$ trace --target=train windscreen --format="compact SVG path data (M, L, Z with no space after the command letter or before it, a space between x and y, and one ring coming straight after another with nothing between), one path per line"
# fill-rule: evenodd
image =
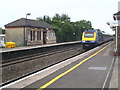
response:
M94 37L94 33L92 32L85 32L84 37Z

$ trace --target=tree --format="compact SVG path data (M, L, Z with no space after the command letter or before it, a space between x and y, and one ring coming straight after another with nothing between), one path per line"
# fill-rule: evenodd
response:
M49 16L45 16L44 14L44 17L37 18L37 20L40 20L45 21L50 24L54 26L57 30L55 31L57 39L57 42L67 42L80 40L82 36L83 31L85 30L92 29L92 25L90 21L83 20L74 22L71 22L70 18L71 19L67 14L58 15L60 14L54 14L56 15L50 18Z
M53 26L58 30L55 30L57 41L58 43L62 42L63 38L62 33L62 29L58 27L58 26L54 24Z
M55 16L53 16L52 20L61 20L60 15L59 14L55 14Z
M7 30L0 28L0 34L5 34L5 31Z
M64 14L62 14L61 17L61 21L68 22L70 22L70 17L68 15Z
M48 23L52 24L52 21L50 17L46 15L45 15L42 17L37 18L38 21L44 21Z
M90 21L82 20L80 21L72 22L73 26L74 26L75 40L80 40L82 36L83 31L87 30L92 28L91 22Z
M61 29L62 27L62 33L63 37L62 35L63 39L62 41L65 42L69 42L74 40L74 34L73 36L74 30L74 29L71 23L67 22L66 22L62 25Z

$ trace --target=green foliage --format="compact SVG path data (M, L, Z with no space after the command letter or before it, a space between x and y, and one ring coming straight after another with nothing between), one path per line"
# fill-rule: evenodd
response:
M57 42L65 42L76 41L81 40L82 34L83 31L85 30L92 29L92 25L90 21L83 20L74 22L71 22L70 17L66 14L58 15L60 14L54 14L56 15L51 18L48 16L41 17L36 19L38 20L42 20L47 22L48 23L53 25L57 30L55 30L56 35L57 39Z
M56 20L60 21L58 20L66 22L70 22L70 18L67 14L63 14L60 16L59 14L55 14L55 16L53 16L52 20Z
M5 34L5 29L0 28L0 34Z
M74 29L71 23L67 22L66 22L62 25L61 29L62 27L62 33L63 37L62 35L63 39L62 41L65 42L73 41L74 39L74 34L73 36L74 30Z
M62 29L58 27L58 26L54 24L53 26L58 30L55 30L57 41L57 42L61 42L63 38L61 37L63 36L62 33Z
M51 24L52 22L51 18L49 16L45 15L42 17L37 18L37 20L46 21L46 22Z

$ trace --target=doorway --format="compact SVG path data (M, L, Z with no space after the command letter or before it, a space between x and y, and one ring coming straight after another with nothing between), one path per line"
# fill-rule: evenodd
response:
M46 38L47 32L45 31L43 31L43 44L46 44Z

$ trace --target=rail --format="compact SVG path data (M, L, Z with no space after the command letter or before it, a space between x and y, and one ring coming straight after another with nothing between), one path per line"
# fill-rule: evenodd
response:
M35 48L31 50L31 49L28 50L29 54L28 52L26 55L21 57L19 56L16 58L10 58L10 60L7 56L6 61L4 58L3 63L0 68L1 68L3 73L2 72L2 76L3 82L2 80L2 85L4 85L19 78L25 77L25 76L37 71L41 70L55 64L67 59L74 56L79 54L83 52L82 46L80 42L70 43L59 45L45 47L39 48L41 49ZM9 57L10 55L10 51L8 55ZM3 53L7 53L9 52L5 52ZM16 52L19 53L19 52L20 51ZM20 53L22 53L21 50ZM27 50L26 48L25 50ZM23 51L24 53L24 50Z

